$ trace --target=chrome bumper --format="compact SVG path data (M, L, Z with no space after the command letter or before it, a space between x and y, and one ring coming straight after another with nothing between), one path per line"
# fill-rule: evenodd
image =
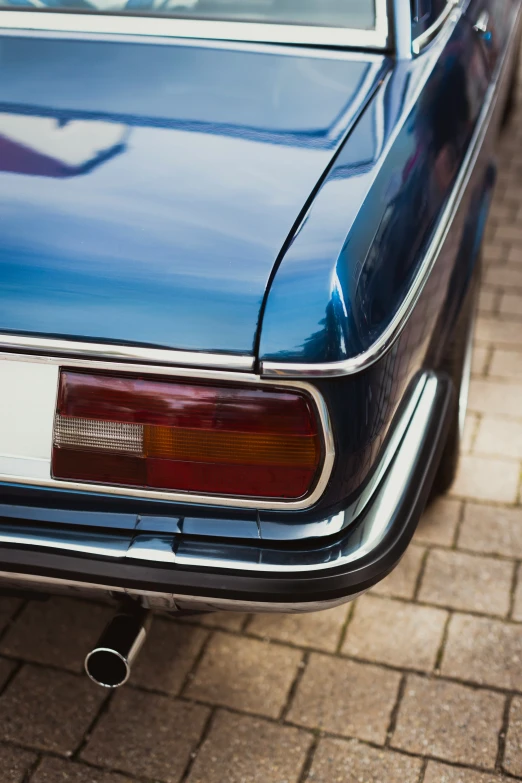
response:
M425 504L444 444L453 389L448 377L426 372L419 380L397 448L380 466L371 493L363 493L356 503L358 512L354 522L354 505L342 513L336 524L341 533L327 542L317 539L283 545L260 541L245 543L230 540L186 538L170 534L137 534L133 536L23 524L0 525L0 579L4 585L55 592L65 591L102 593L110 596L125 593L148 606L169 609L227 609L255 611L311 611L350 600L379 581L395 567L410 541Z

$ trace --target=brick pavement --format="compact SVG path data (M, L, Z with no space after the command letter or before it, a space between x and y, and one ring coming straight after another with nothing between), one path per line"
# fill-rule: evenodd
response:
M314 615L282 616L210 615L197 620L158 619L129 686L111 695L96 687L81 673L82 657L108 618L108 608L63 598L26 604L17 599L0 599L0 783L413 783L492 783L522 777L522 111L502 143L499 179L484 249L485 271L481 297L464 453L457 480L449 496L430 507L403 562L389 578L355 603Z

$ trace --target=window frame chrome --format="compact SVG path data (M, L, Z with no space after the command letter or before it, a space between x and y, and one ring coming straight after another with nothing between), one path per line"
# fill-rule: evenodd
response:
M375 0L376 18L373 30L342 27L266 22L224 21L173 17L64 11L52 11L35 9L15 10L0 7L0 29L14 29L19 30L110 35L137 36L148 38L172 38L278 44L285 44L384 50L390 46L391 28L388 16L388 0Z
M464 0L448 0L444 9L437 19L422 33L412 41L412 51L414 55L420 55L424 48L432 42L450 18L452 14Z

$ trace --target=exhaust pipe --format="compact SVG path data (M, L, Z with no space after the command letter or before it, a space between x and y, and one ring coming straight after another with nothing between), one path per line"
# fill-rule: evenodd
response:
M132 665L138 654L145 640L151 621L151 613L147 610L140 607L133 611L123 610L114 616L103 632L95 648L88 653L85 660L85 669L90 679L100 686L108 688L117 688L124 684L129 678Z

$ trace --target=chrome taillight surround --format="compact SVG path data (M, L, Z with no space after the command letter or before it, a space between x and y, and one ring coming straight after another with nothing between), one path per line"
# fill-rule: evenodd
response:
M162 500L200 505L269 510L300 510L313 507L322 495L329 481L335 458L335 449L328 410L321 394L312 384L303 381L277 380L267 381L252 373L198 368L108 361L86 358L0 353L0 361L24 369L24 382L31 394L26 403L39 416L32 421L31 430L42 430L38 447L19 454L15 459L2 456L0 443L0 481L110 495ZM310 397L317 413L323 456L322 467L310 494L296 500L262 499L167 491L137 488L58 479L52 477L50 467L53 429L60 368L98 372L142 374L151 378L162 377L239 384L247 388L253 385L270 389L301 391ZM72 353L74 343L70 343Z

